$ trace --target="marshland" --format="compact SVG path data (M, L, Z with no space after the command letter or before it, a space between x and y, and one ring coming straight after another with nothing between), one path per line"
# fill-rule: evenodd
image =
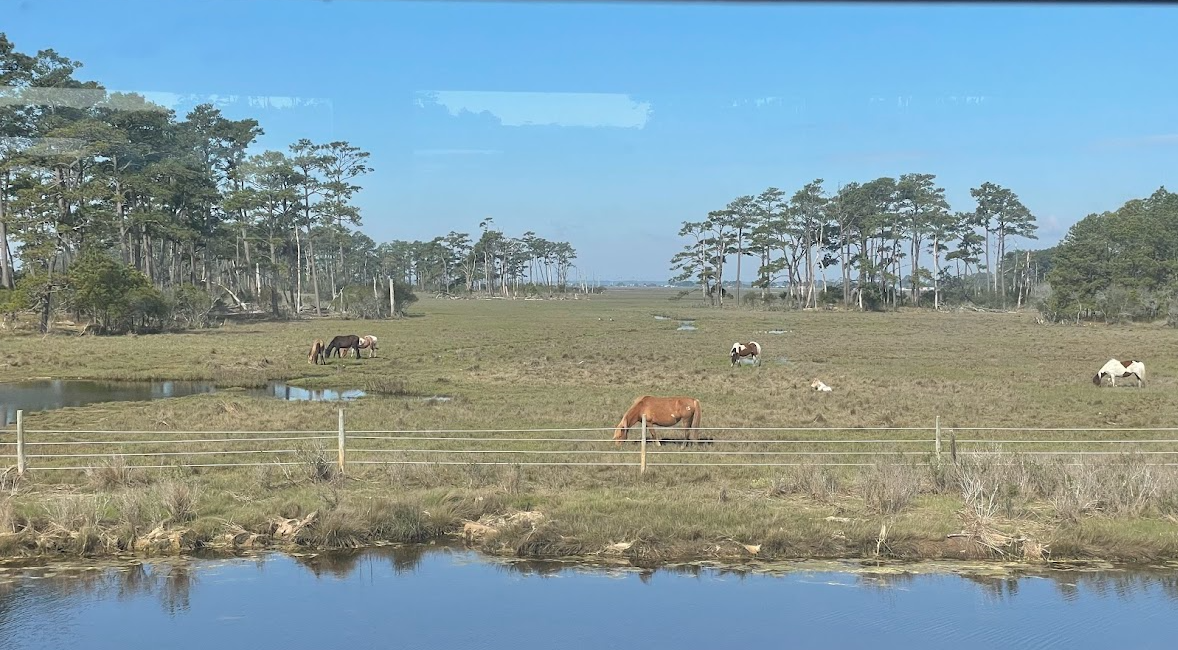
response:
M3 334L0 360L6 383L45 377L94 380L210 382L210 392L148 400L101 402L25 413L27 472L5 471L0 540L4 556L240 551L248 549L324 550L455 538L491 554L530 558L568 558L652 566L683 560L766 561L790 558L999 559L1035 563L1086 560L1149 562L1177 557L1178 476L1165 429L1178 421L1178 407L1169 396L1176 381L1164 360L1178 356L1178 331L1152 324L1070 326L1041 324L1033 313L904 310L891 312L717 310L680 299L674 290L619 289L576 300L422 300L401 319L374 321L328 319L227 325L219 329L144 336L39 335L23 330ZM612 427L636 396L691 395L701 400L700 443L647 445L647 470L639 472L639 442L614 447ZM309 341L340 333L374 334L381 342L376 356L308 364ZM1147 384L1096 388L1090 378L1109 356L1149 349ZM310 389L363 390L364 396L348 401L289 401L257 389L277 382ZM727 350L737 340L756 340L764 347L760 365L730 364ZM339 472L336 432L342 407L349 435L346 470ZM0 437L12 465L14 426ZM834 388L827 394L809 388L815 377ZM943 439L939 457L932 443L937 422ZM683 437L681 430L663 429L661 437Z

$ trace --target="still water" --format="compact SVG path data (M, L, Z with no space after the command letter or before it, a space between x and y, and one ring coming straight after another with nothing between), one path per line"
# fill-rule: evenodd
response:
M16 411L22 409L28 412L83 406L96 403L123 401L141 401L170 398L218 391L213 383L196 381L151 381L135 382L51 379L0 383L0 412L3 416L2 425L15 423ZM246 395L277 398L289 401L348 401L364 396L365 392L361 390L313 389L291 386L282 382L272 382L263 388L241 390Z
M274 553L251 559L164 561L86 571L61 568L0 570L0 646L31 649L82 648L318 648L642 648L646 649L797 648L1081 648L1172 648L1178 626L1178 572L1064 571L1024 577L972 577L946 573L878 573L866 573L849 563L802 564L774 575L691 568L644 573L549 564L506 564L460 550L415 547L298 558Z

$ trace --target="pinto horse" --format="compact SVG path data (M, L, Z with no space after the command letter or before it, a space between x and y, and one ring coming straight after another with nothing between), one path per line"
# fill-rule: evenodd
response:
M644 415L647 424L667 428L683 422L685 434L684 441L691 441L700 423L700 404L697 399L683 396L670 397L642 396L635 400L623 416L616 427L613 438L617 446L627 439L630 428L642 421ZM661 441L656 434L652 434L655 442L661 446Z
M761 348L760 344L754 341L743 343L738 342L733 344L730 351L730 356L733 367L741 357L752 357L753 363L759 365L760 361Z
M325 356L330 358L334 352L337 357L342 357L345 350L354 350L357 358L360 358L360 338L356 335L340 335L334 337L327 346L325 352Z
M1115 386L1115 378L1126 378L1132 376L1136 378L1138 388L1145 384L1145 368L1143 362L1134 360L1129 361L1126 365L1115 359L1110 359L1098 372L1093 378L1093 383L1098 387L1102 387L1104 377L1109 377L1112 386Z
M377 337L372 335L367 335L360 338L359 349L370 349L370 358L375 356L377 349Z
M317 365L321 363L325 363L324 354L324 342L320 339L314 339L309 356L309 362Z

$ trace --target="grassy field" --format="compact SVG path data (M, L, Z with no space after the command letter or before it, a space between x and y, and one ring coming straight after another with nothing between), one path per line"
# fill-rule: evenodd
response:
M723 311L673 299L665 290L612 290L587 301L421 300L408 318L395 321L324 320L236 325L214 330L133 338L0 333L0 373L4 380L54 378L211 380L224 387L255 387L277 379L305 387L362 388L371 394L346 406L348 429L357 430L611 428L634 398L643 394L685 394L701 399L704 427L734 428L705 433L720 442L771 434L734 430L743 427L831 427L822 440L864 436L837 427L931 427L939 416L942 427L1169 427L1178 422L1174 389L1178 331L1152 325L1070 327L1037 325L1032 314L906 311L891 313ZM820 557L990 557L1141 560L1178 557L1178 471L1145 464L1174 457L1076 458L1031 457L1011 452L1062 448L1046 444L964 445L1002 453L938 465L927 455L892 456L889 451L932 449L929 444L859 447L853 459L871 467L657 467L709 458L690 449L662 448L644 477L631 468L601 467L378 465L350 467L346 479L332 475L333 443L297 443L297 465L228 469L129 470L121 462L99 459L96 472L35 472L6 489L0 517L0 552L15 555L65 550L98 553L133 548L291 544L320 547L421 540L466 529L474 543L492 552L532 556L580 555L650 564L674 559ZM212 394L150 402L113 403L26 414L29 430L275 431L336 429L337 404L289 403L225 389ZM307 364L310 340L351 333L379 336L379 357ZM1090 378L1109 357L1143 359L1148 367L1147 388L1095 389ZM765 348L760 367L730 367L726 352L733 342L753 339ZM604 441L580 444L581 459L618 460L604 430L578 434ZM1079 440L1065 449L1101 450L1100 433L1038 433L1034 438ZM1010 440L1027 433L969 431L961 439ZM873 437L928 439L929 432L873 432ZM434 442L437 448L479 448L476 442ZM808 389L815 377L835 388L825 395ZM1178 436L1117 431L1117 439ZM741 447L751 452L783 449L766 444ZM56 436L58 441L95 439L95 435ZM815 451L851 448L833 444L806 447ZM695 331L678 331L681 320L692 320ZM374 458L409 458L399 451Z

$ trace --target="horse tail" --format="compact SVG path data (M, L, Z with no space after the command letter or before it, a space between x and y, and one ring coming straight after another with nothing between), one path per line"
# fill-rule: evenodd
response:
M692 416L690 421L689 432L693 432L697 440L699 435L698 428L700 426L701 418L700 404L698 399L693 398L692 402L693 410ZM693 434L689 433L689 437Z
M761 352L761 348L760 344L754 341L753 341L749 343L755 348L756 352L756 356L760 356Z

